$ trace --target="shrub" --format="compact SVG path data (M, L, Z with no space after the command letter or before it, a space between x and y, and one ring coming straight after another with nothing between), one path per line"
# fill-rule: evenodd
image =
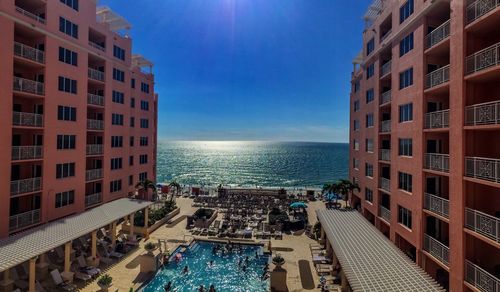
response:
M105 274L99 278L97 282L99 285L106 286L110 286L112 282L112 277L107 274Z
M318 222L316 222L314 226L313 225L313 229L312 232L315 239L319 239L321 235L321 224L318 220Z
M285 259L280 255L282 254L278 254L272 258L272 262L276 265L281 265L285 263Z
M156 246L153 242L149 242L145 244L144 247L147 251L148 251L152 250L156 248Z

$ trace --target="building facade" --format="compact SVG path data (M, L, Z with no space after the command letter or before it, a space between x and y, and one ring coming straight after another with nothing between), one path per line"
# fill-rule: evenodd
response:
M500 49L500 1L496 0L374 0L364 17L367 23L363 36L363 51L355 58L350 101L350 177L359 184L361 191L355 194L353 202L368 220L449 291L500 291Z
M129 28L127 21L106 7L96 7L96 0L8 0L0 2L0 31L2 40L0 44L0 144L0 238L66 216L83 212L88 209L133 194L137 182L147 178L154 180L156 176L156 149L157 97L154 92L154 78L151 71L152 64L139 55L132 55L132 40L122 32Z

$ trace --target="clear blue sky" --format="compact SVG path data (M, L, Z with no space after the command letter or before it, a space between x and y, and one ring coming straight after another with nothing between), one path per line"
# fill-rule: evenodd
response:
M156 91L160 95L159 110L159 138L167 140L262 140L348 142L350 76L353 58L361 48L362 16L371 1L367 0L142 0L101 0L101 4L109 6L132 23L133 52L142 54L155 63Z

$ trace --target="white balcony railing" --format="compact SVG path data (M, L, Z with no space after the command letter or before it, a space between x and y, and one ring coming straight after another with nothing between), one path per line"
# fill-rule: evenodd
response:
M425 153L424 156L424 168L430 170L438 171L443 172L449 172L449 154L431 153Z
M87 119L87 129L92 130L103 130L104 128L104 124L103 120L101 120Z
M468 6L467 7L466 16L467 14L467 23L469 24L473 22L477 19L481 17L494 9L500 6L500 0L477 0L472 3Z
M495 101L491 102L484 103L467 106L465 110L465 124L469 126L482 125L487 125L500 124L500 101Z
M390 180L386 178L382 177L380 177L379 180L379 184L380 188L388 192L390 192Z
M471 55L466 58L466 74L471 74L500 64L500 42L493 45L475 53Z
M391 73L391 68L392 60L389 60L389 61L383 64L381 68L381 77L383 77Z
M89 78L94 80L103 81L105 80L105 76L104 72L92 68L88 68L88 76Z
M465 227L473 231L491 239L496 242L500 244L500 219L485 213L475 210L466 207L465 212Z
M104 97L102 96L89 93L88 94L87 103L92 105L103 106L104 106Z
M425 89L428 89L439 85L449 81L450 76L449 71L450 66L446 64L446 66L440 68L426 75Z
M46 22L45 18L43 18L39 16L25 10L17 6L15 8L16 12L17 12L24 15L25 16L30 18L40 23L45 24Z
M39 95L44 95L44 83L38 82L33 80L21 78L19 77L14 77L13 82L13 90L15 91L22 92Z
M11 195L15 195L25 193L29 193L39 191L42 189L42 178L40 177L37 177L33 178L25 179L13 181L10 182Z
M86 154L89 155L102 155L103 153L103 144L89 144L87 145L86 146Z
M383 92L380 96L380 105L383 105L388 103L391 102L391 96L392 90L390 90Z
M385 161L391 161L391 150L389 149L380 149L380 160Z
M85 207L93 206L94 205L98 204L102 202L102 193L96 193L94 194L86 195L85 198Z
M468 177L500 183L500 159L493 159L477 157L466 157L465 159L466 167L466 171L465 175Z
M380 41L381 44L387 37L391 35L392 31L393 30L390 30L386 32L381 36Z
M380 126L380 132L383 133L387 133L391 132L391 120L383 120L385 121L381 121Z
M90 170L87 170L86 173L86 181L90 181L97 180L103 178L103 169L94 169Z
M45 61L45 53L42 51L27 45L18 42L14 42L14 54L17 56L37 62L43 64Z
M471 262L467 260L465 262L465 281L477 288L478 290L486 292L500 292L500 279L499 279L478 266Z
M449 247L432 237L426 234L424 234L424 250L426 251L439 260L444 264L449 267Z
M435 29L426 36L425 41L426 49L430 48L437 44L448 37L449 37L450 33L450 20L448 20Z
M15 215L9 217L9 231L15 231L22 228L39 223L41 218L40 209L36 209L34 210Z
M449 200L443 198L432 194L426 193L425 192L424 199L424 209L428 210L443 217L448 218L449 218Z
M391 211L388 209L382 206L379 206L380 217L386 221L386 222L390 223L391 221Z
M42 146L12 146L12 160L26 160L39 159L43 157L43 150Z
M105 48L99 44L96 43L92 41L89 41L89 46L95 48L104 52L105 50Z
M449 126L449 109L445 110L437 111L426 113L425 116L425 120L424 125L425 129L429 129L448 128Z
M31 113L21 112L13 112L13 125L19 126L32 127L43 127L43 115Z

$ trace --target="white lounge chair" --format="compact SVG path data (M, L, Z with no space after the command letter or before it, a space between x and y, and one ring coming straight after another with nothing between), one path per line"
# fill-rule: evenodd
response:
M117 252L113 250L112 251L108 251L105 247L103 251L105 256L111 258L121 259L124 255L124 254Z
M66 291L75 291L76 289L76 287L70 283L66 281L63 280L59 270L56 269L50 272L52 278L54 282L57 287L62 289Z
M74 273L74 276L76 279L84 281L85 285L86 283L86 282L92 279L92 276L81 272L76 269L72 266L71 271L72 272Z

